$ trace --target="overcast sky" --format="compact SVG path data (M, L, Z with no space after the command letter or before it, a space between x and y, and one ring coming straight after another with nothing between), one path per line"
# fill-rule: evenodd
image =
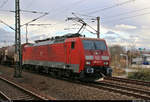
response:
M150 47L150 39L149 35L150 29L150 19L149 21L150 15L150 0L19 0L21 1L20 6L21 6L21 10L25 10L42 12L46 12L50 13L46 16L32 23L33 24L52 24L48 26L28 26L28 33L29 41L32 42L35 40L47 38L48 37L62 35L68 33L75 33L80 27L79 23L71 21L66 21L64 20L68 17L73 17L72 12L74 12L77 16L82 18L90 25L94 28L96 29L96 22L91 22L90 18L91 19L96 18L94 17L100 16L101 20L101 38L107 39L106 40L108 44L108 45L112 45L117 44L125 46L136 46L136 48L145 48L149 49ZM1 20L13 27L14 27L15 21L15 17L14 19L15 14L10 12L5 12L1 10L14 10L15 4L15 0L0 0L0 20ZM0 46L9 45L14 42L14 31L9 28L5 25L1 23L0 24ZM36 14L31 13L21 12L21 24L27 23L28 22L42 15L38 13ZM96 35L92 34L91 35L88 30L93 32L95 32L93 30L88 27L85 28L89 29L87 30L84 30L82 34L86 35L88 37L96 37ZM22 32L22 42L25 42L25 26L23 26L21 30Z

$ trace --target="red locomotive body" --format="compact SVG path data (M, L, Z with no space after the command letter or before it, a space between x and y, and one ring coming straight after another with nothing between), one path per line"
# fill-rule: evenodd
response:
M111 76L112 72L112 70L109 66L110 62L110 58L107 46L105 40L101 39L93 38L86 38L78 36L68 37L63 36L62 38L53 39L36 43L32 45L28 45L24 46L23 51L23 57L22 55L23 61L23 65L26 66L35 66L39 69L45 70L47 73L52 72L52 71L60 74L64 74L70 77L71 76L76 76L80 78L98 78L103 76L101 75Z

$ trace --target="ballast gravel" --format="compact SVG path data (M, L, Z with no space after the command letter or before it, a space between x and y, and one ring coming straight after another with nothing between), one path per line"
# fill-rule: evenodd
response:
M137 98L126 96L127 95L122 95L118 93L110 92L105 90L101 90L99 89L86 86L73 83L57 79L54 79L50 77L48 77L41 75L33 73L25 72L22 73L22 75L23 77L19 79L15 78L13 78L14 73L14 69L9 67L3 66L0 65L0 76L6 76L10 78L14 81L24 86L30 87L35 89L42 93L43 93L49 96L54 97L59 100L132 100Z

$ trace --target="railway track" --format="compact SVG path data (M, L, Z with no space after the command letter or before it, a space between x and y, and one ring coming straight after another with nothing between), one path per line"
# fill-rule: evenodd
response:
M78 80L73 80L65 78L59 78L51 77L53 78L61 80L66 81L73 83L80 84L87 86L92 87L99 89L111 91L115 93L119 93L123 95L129 96L130 97L134 97L139 99L150 100L150 91L146 90L139 89L137 86L137 88L133 86L136 85L138 83L140 84L138 85L144 86L144 85L150 88L149 85L147 85L145 84L149 82L140 81L136 80L133 83L131 79L129 82L131 85L129 86L124 84L124 85L119 84L121 83L116 83L119 81L120 82L118 77L118 79L116 78L115 80L115 77L109 78L107 76L107 80L111 80L109 81L105 81L106 79L105 77L103 81L93 82L92 83L82 82ZM121 82L125 82L128 83L128 81L127 81L128 79L125 79ZM110 82L112 81L117 81L114 83ZM122 79L121 77L120 80Z
M103 89L119 93L123 95L131 96L135 97L139 99L150 100L150 91L143 90L127 86L120 86L119 84L115 83L116 84L112 83L103 81L101 82L97 82L91 85L91 86L96 88Z
M146 90L143 90L138 88L134 88L134 86L130 87L132 86L123 85L125 86L118 84L120 83L114 83L106 81L91 82L87 83L88 82L82 82L77 80L75 81L67 79L59 79L62 80L67 81L77 84L79 84L95 88L109 91L116 93L120 93L121 95L125 95L131 97L136 97L134 98L139 99L150 100L150 91Z
M128 79L123 78L111 77L107 77L102 81L95 82L92 84L88 84L89 86L94 87L99 89L103 89L115 92L129 96L131 96L141 99L150 100L150 82L141 81Z
M35 93L29 90L24 88L24 87L18 85L10 81L5 78L0 76L0 80L1 86L5 86L2 88L6 88L4 89L1 88L0 95L1 96L0 99L2 96L2 100L8 100L6 101L17 100L56 100L53 98L47 98L38 94Z
M0 91L0 102L2 100L6 100L11 101L11 99L7 97L4 93Z
M69 81L69 82L77 84L81 84L87 86L99 89L111 91L115 93L120 93L121 95L125 95L131 97L136 97L134 98L139 99L150 100L150 89L149 82L140 81L136 80L131 80L123 78L109 77L104 78L104 80L102 81L95 82L91 83L83 82L77 80L73 80L65 78L58 78L52 77L52 78L61 80L65 81ZM136 85L140 85L140 87L145 87L145 86L149 88L149 90L144 90L134 86ZM50 75L45 75L45 74L43 75L48 77ZM121 83L127 83L125 84L119 84ZM129 84L131 85L126 85Z
M139 85L146 86L150 87L150 82L143 81L130 79L125 78L113 77L106 77L103 79L108 80L110 80L122 82L127 83Z

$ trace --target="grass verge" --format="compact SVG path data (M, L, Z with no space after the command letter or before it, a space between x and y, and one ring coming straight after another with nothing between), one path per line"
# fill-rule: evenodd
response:
M146 81L150 81L150 69L141 69L143 68L140 69L136 72L130 72L128 76L129 79L133 79Z

